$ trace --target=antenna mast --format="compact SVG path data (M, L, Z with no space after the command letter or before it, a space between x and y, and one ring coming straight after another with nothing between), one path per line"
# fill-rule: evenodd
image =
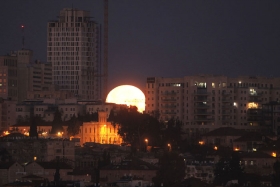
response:
M103 98L104 102L105 102L107 95L107 90L108 72L108 0L104 0L104 41L103 45L104 49L103 68Z
M24 48L24 25L21 25L22 35L22 51Z

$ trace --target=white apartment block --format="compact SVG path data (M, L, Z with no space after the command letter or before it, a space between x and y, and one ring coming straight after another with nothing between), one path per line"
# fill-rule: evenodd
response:
M47 61L52 64L53 72L53 81L54 85L58 85L60 90L70 91L75 94L76 98L85 99L97 100L101 98L100 91L101 93L100 84L100 44L99 46L100 29L97 23L91 20L90 12L71 8L65 8L60 11L58 20L48 22L47 49Z
M236 78L232 78L224 76L206 75L199 75L195 76L187 76L180 78L173 78L151 77L147 78L145 91L146 101L146 113L158 116L161 121L166 121L172 118L178 119L183 122L183 129L187 134L192 135L203 133L222 127L229 126L235 128L249 130L260 130L268 126L274 125L273 130L279 129L280 123L274 120L268 123L264 123L262 116L262 109L264 105L274 102L279 103L280 94L280 78L255 77L249 76L241 76ZM280 111L279 104L273 107L279 107L274 111Z

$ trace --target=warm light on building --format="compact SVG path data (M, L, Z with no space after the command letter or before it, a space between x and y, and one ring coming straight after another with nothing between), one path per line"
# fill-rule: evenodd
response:
M214 150L218 150L218 147L216 146L214 146Z
M205 143L203 141L199 141L199 144L202 145Z
M27 136L29 136L29 132L25 131L23 134Z
M36 155L35 157L34 155L34 161L38 160L37 159Z
M236 151L237 151L241 150L238 148L233 149Z
M248 108L258 108L258 103L250 102L252 103L248 103Z
M272 155L274 157L278 156L277 155L276 152L272 152L271 156Z

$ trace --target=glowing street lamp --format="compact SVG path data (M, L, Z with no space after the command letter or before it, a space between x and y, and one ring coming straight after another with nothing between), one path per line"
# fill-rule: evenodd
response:
M59 132L58 131L57 136L61 138L63 134L63 132Z
M218 147L216 146L214 146L214 150L218 150Z
M146 137L145 141L146 145L146 152L148 148L148 139Z
M169 143L166 145L168 146L168 150L171 151L171 144Z

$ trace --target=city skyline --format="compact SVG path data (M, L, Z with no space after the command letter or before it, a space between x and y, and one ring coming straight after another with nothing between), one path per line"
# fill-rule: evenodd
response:
M173 1L157 0L153 1L143 0L127 1L121 0L109 1L109 47L108 70L108 91L121 84L131 84L144 90L146 78L151 76L160 77L174 77L201 74L217 74L231 76L250 75L279 77L278 71L280 56L277 52L280 48L280 21L279 2L248 1L244 2L225 2L185 1L179 0ZM47 1L39 2L30 0L26 1L12 0L2 2L1 11L1 26L6 25L0 30L1 36L0 52L2 56L13 50L18 50L22 48L22 32L20 26L25 25L24 35L25 39L25 48L33 50L34 56L33 60L47 61L47 25L48 21L56 19L62 9L71 7L89 11L94 20L103 25L103 1L94 1L86 0L81 2L76 0L65 1Z

